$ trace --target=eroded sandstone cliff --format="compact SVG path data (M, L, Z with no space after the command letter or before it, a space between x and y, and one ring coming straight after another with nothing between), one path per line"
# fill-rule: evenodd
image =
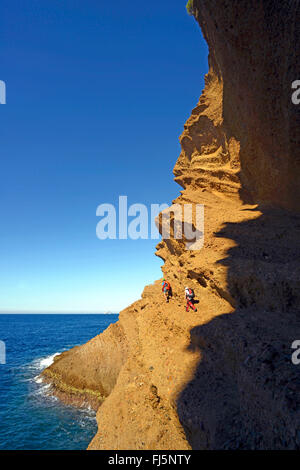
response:
M291 101L291 82L297 78L300 8L298 1L240 0L194 0L194 14L209 45L209 70L202 95L186 124L181 139L182 151L174 169L175 179L184 188L175 204L205 204L205 228L204 247L200 250L187 250L184 240L162 240L155 253L164 260L163 273L173 287L173 297L168 305L164 302L159 281L145 288L141 299L120 313L120 321L86 344L62 354L44 374L60 397L74 403L88 402L97 408L98 432L90 444L89 449L173 449L300 448L300 367L291 362L291 343L300 337L300 287L299 283L300 235L299 195L300 173L300 133L299 110ZM184 309L183 288L186 284L194 287L199 311L186 313Z

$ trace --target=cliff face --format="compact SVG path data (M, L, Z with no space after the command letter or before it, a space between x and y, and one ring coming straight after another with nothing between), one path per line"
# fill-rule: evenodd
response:
M216 78L220 86L220 95L222 99L222 109L219 115L225 135L225 145L233 139L239 144L238 157L240 164L239 176L244 190L248 191L254 202L274 203L278 206L299 211L300 203L298 196L300 188L299 171L300 166L299 149L299 133L300 117L299 110L291 101L291 83L298 78L299 66L295 51L299 48L300 37L299 20L299 2L291 0L276 2L272 0L244 0L240 1L226 0L194 0L195 15L200 24L210 52L210 75Z
M173 287L173 297L168 305L164 302L159 281L145 288L141 299L120 313L120 321L86 344L62 354L43 375L53 383L53 390L64 399L76 403L88 402L99 408L97 416L99 430L90 445L90 449L155 449L300 448L300 367L291 362L291 343L300 337L300 297L299 274L300 237L299 192L300 133L299 111L291 101L291 84L297 77L299 41L299 1L272 2L265 0L194 0L194 12L209 46L209 69L204 90L181 136L182 151L174 169L175 179L184 188L175 204L205 204L205 226L204 247L198 251L188 250L182 240L162 240L155 253L164 260L163 273ZM192 287L198 300L197 312L185 313L183 289L186 284Z

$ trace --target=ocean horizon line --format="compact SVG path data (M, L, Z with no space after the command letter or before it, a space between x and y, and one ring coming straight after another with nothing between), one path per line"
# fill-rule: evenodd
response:
M94 312L82 311L78 312L68 311L64 312L60 311L0 311L0 315L45 315L86 315L117 315L120 313L118 312L107 311L105 312Z

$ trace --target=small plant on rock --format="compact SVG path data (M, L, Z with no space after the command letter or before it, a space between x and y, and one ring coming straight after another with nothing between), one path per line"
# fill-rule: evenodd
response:
M194 9L193 0L188 0L187 5L186 3L186 8L189 15L194 15Z

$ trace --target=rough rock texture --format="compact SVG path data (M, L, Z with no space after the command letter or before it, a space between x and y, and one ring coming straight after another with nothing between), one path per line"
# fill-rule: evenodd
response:
M54 358L54 363L42 373L43 379L52 383L56 395L65 402L76 405L89 405L96 409L110 393L114 387L118 376L121 369L126 360L128 351L128 343L131 339L130 332L127 337L127 334L130 322L128 317L124 328L121 319L118 322L109 326L103 333L92 339L84 345L64 352Z
M175 179L184 189L175 204L200 203L205 205L205 228L204 247L200 250L187 250L185 240L164 240L158 245L156 254L164 260L163 272L173 287L173 297L168 305L164 302L159 281L145 288L142 298L121 313L119 322L85 345L62 354L44 374L53 382L56 393L62 391L66 397L83 397L97 405L106 398L97 413L99 430L90 445L89 449L300 449L300 367L291 362L291 343L300 337L300 213L299 183L300 143L299 109L291 101L291 83L297 78L299 39L299 1L235 0L194 0L194 12L209 46L209 69L204 90L181 136L182 151L174 169ZM183 287L190 284L196 294L198 311L186 313L184 308ZM179 221L175 213L172 224Z
M218 92L222 100L222 109L213 116L213 126L219 131L215 148L221 148L234 159L237 152L237 147L230 153L230 143L232 138L239 148L238 157L240 164L240 177L243 189L248 190L250 195L255 202L271 202L285 208L299 210L300 206L299 194L300 190L299 170L300 166L300 137L299 133L300 119L299 108L291 103L291 83L299 77L299 62L296 52L299 48L300 40L300 30L299 26L300 8L299 1L285 0L278 2L270 0L194 0L195 13L209 46L210 54L210 78L215 78L220 87ZM199 151L201 140L194 144ZM201 118L200 127L205 119Z

